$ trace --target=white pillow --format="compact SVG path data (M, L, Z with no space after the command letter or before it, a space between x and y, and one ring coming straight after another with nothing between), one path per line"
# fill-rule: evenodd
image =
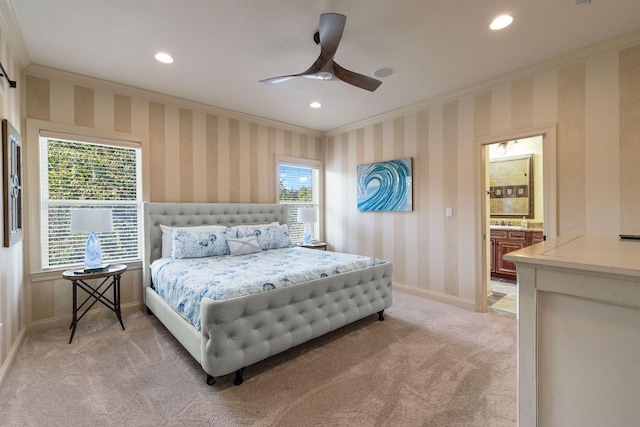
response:
M170 258L172 254L172 228L185 229L192 231L212 232L219 231L227 229L227 226L215 225L208 225L188 227L172 227L166 226L161 224L160 226L162 233L162 247L161 245L162 258Z
M253 236L250 236L242 238L227 238L227 242L231 256L236 256L249 254L253 253L262 252L262 250L258 242L257 237Z

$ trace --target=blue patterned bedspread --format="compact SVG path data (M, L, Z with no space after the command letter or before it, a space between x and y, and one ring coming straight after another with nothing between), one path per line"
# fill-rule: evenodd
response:
M203 298L209 298L215 300L226 300L279 288L368 267L379 264L378 260L364 256L294 247L289 248L275 249L242 256L220 256L204 258L178 259L164 258L154 261L151 266L152 280L157 293L184 317L201 330L200 303Z

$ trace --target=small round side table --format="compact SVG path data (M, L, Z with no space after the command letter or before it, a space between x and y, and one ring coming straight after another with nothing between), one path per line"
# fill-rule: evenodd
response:
M115 313L121 325L123 330L125 330L121 315L120 300L120 282L121 274L127 269L127 265L115 264L98 271L72 270L66 271L62 274L63 278L72 281L73 287L73 319L69 329L72 329L69 344L71 343L75 333L77 325L81 318L98 302L99 302ZM77 291L78 287L82 289L89 294L85 300L79 305L77 301ZM94 287L87 283L86 280L103 279L98 286ZM104 295L111 288L113 288L113 299L111 300ZM90 300L91 302L79 316L78 314Z

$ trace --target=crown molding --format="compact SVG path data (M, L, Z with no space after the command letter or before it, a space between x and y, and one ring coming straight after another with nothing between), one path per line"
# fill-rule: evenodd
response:
M0 26L5 29L5 31L8 43L13 49L12 53L19 69L23 68L31 62L20 30L15 15L12 5L6 0L0 0Z
M293 125L287 123L248 114L165 94L109 81L36 64L30 64L25 70L26 75L67 80L79 84L134 96L157 102L173 104L179 107L197 110L223 117L242 120L252 123L317 137L323 137L323 132Z
M613 50L622 50L640 43L640 31L636 31L582 48L567 53L541 62L506 73L466 86L457 90L433 97L356 122L323 132L325 137L329 137L353 131L391 119L413 113L463 97L487 90L495 86L520 80L542 72L570 65L596 55Z

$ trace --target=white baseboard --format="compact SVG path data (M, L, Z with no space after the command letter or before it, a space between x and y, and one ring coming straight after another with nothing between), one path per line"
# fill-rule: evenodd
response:
M393 285L393 289L403 293L409 294L447 304L472 311L475 311L475 301L453 296L447 295L429 290L417 288L394 282Z
M60 327L68 327L71 323L72 319L72 315L71 314L63 316L27 323L26 330L27 334L43 331ZM88 312L83 318L81 322L104 318L109 316L113 316L116 318L114 313L106 308L99 308ZM122 314L125 314L141 310L145 307L143 302L134 302L120 305Z
M10 369L13 364L22 345L26 336L26 326L22 328L13 344L10 349L8 354L3 363L0 367L0 386L1 386Z

